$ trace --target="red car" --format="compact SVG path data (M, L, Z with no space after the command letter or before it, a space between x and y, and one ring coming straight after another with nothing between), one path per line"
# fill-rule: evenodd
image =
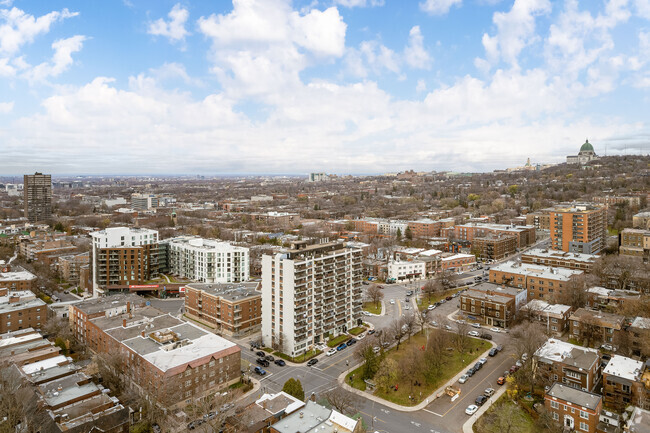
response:
M497 380L497 384L500 385L504 385L505 383L505 378L503 377L499 377Z

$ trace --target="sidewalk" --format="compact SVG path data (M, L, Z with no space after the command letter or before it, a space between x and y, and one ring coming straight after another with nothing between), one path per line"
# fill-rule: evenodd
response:
M345 379L348 373L360 367L363 363L359 363L340 374L337 380L340 386L344 389L350 392L358 395L362 397L376 402L392 409L404 412L415 412L423 409L436 399L445 395L445 388L456 383L461 376L465 373L465 368L461 369L457 374L442 385L421 402L414 406L403 406L386 400L369 393L357 389L352 387L345 382ZM488 357L489 349L477 357L477 358ZM494 348L496 343L490 342Z
M507 386L503 384L495 393L483 406L479 408L479 410L475 414L471 416L469 420L463 424L463 433L473 433L473 426L482 415L488 410L491 405L495 402L506 392Z

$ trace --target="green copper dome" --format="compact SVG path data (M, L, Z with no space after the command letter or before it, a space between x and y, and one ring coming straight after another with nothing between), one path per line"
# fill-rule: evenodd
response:
M581 146L580 151L581 152L594 152L594 149L592 145L586 139L586 142Z

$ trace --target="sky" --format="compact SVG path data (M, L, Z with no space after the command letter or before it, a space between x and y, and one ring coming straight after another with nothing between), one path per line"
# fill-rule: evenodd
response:
M576 152L587 137L598 154L647 154L650 149L650 0L211 0L195 1L137 0L0 0L0 176L38 171L55 174L297 174L313 172L366 174L403 171L487 171L523 165L529 157L533 163L558 163Z

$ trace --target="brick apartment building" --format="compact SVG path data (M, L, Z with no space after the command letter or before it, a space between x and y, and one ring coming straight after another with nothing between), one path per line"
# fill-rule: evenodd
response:
M435 237L440 236L441 228L443 227L443 223L441 220L421 219L420 220L410 221L407 222L409 228L414 238L420 238Z
M19 245L19 254L29 261L38 261L44 264L49 265L54 264L59 256L76 252L79 248L72 243L70 239L63 236L55 238L41 239L26 239L21 241Z
M33 290L36 277L35 275L21 268L14 266L9 272L0 272L0 288L6 288L19 291L26 290Z
M472 242L472 252L479 258L486 260L500 260L515 253L517 249L517 237L514 235L500 233L495 235L491 234L474 238Z
M142 392L165 406L182 407L239 381L241 353L238 346L193 324L184 322L153 307L136 308L131 304L113 303L112 297L102 298L104 304L92 303L92 310L96 312L103 307L104 315L83 321L85 329L76 331L84 334L86 346L95 352L121 355L119 360L137 391ZM84 302L70 306L70 318L74 329L80 329L79 315L84 311Z
M527 314L530 319L540 322L546 329L547 334L551 334L560 337L569 329L569 318L573 310L571 306L559 304L550 304L545 301L537 299L532 299L527 305L522 308L522 313Z
M548 384L557 382L567 386L591 392L595 391L601 377L601 366L599 353L596 349L586 348L551 338L544 343L533 355L534 368L539 376Z
M526 225L534 227L539 230L550 230L550 215L548 211L544 212L543 210L538 212L534 212L526 214Z
M620 234L619 253L622 255L643 258L647 260L650 252L649 248L650 240L650 230L643 229L625 228Z
M517 241L517 248L522 248L534 244L536 240L536 229L532 226L516 226L501 224L479 223L467 223L453 226L442 230L442 234L447 236L451 240L472 242L476 237L484 237L491 234L493 235L504 234L515 236Z
M596 394L571 387L556 382L545 394L545 400L544 405L546 410L556 422L568 429L569 431L584 432L596 432L596 427L598 423L603 404L602 397Z
M591 344L598 343L598 344L605 343L615 346L617 335L622 329L626 319L622 316L600 311L588 310L584 308L580 308L570 315L570 337L581 341L590 340Z
M591 271L595 262L599 257L593 254L571 253L556 250L538 249L532 249L521 254L521 259L522 263L553 267L581 270L587 272Z
M491 268L489 272L489 281L496 284L502 284L527 289L529 299L539 299L551 302L563 294L565 288L568 288L572 277L581 275L583 271L571 269L557 268L527 264L522 264L510 261L498 265Z
M630 334L631 340L632 352L634 356L641 356L645 358L650 357L650 318L640 317L636 317L629 326L626 331Z
M603 394L606 408L607 407L617 411L622 411L629 405L637 406L643 409L650 409L650 369L646 363L622 356L617 355L613 355L611 359L603 371Z
M30 328L40 329L47 321L47 304L42 300L36 297L33 292L26 290L15 291L4 288L0 288L0 333L5 333Z
M32 328L23 328L25 329L2 334L0 341L0 359L8 363L21 367L27 365L33 365L44 360L48 360L52 363L64 363L69 359L60 354L60 349Z
M632 291L608 289L603 287L596 286L587 289L586 293L587 297L585 306L588 308L602 310L614 310L624 306L633 304L641 300L641 296L638 292Z
M59 277L72 284L79 284L80 280L80 272L82 267L88 265L90 262L90 253L87 252L78 254L59 256L57 260Z
M468 316L472 316L488 326L494 326L504 328L508 328L512 323L519 308L526 304L526 291L521 289L517 289L510 287L500 287L496 285L488 283L481 283L463 292L460 297L460 306L462 313Z
M634 228L643 229L650 229L650 212L640 212L640 213L633 215L633 226Z
M607 233L607 207L588 204L577 204L570 207L557 207L550 212L551 228L550 227L551 248L568 252L574 252L590 254L598 254L604 249Z
M261 327L261 292L257 290L261 284L254 282L252 283L220 284L193 283L185 286L185 309L187 315L212 327L219 333L231 336L239 336L258 331Z

